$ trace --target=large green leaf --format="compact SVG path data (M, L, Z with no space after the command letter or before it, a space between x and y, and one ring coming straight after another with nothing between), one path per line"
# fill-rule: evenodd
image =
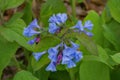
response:
M110 9L111 14L114 19L120 23L120 15L119 17L120 11L120 3L119 5L120 1L120 0L109 0L108 2L108 6Z
M120 64L120 53L116 53L116 54L111 56L114 61L119 64Z
M18 72L15 76L13 80L40 80L38 79L32 75L33 74L27 71L21 70L23 71Z
M0 5L1 3L0 8L2 10L4 10L17 7L23 3L25 1L23 0L0 0Z
M23 20L19 19L17 19L17 20L11 23L4 25L6 26L1 26L0 29L0 34L9 41L11 42L15 41L22 46L31 51L32 51L32 47L31 46L27 44L28 39L24 37L22 33L23 33L23 30L26 25L25 24Z
M61 13L66 12L66 9L63 2L61 1L63 0L47 0L46 3L43 4L41 10L40 15L40 19L44 24L47 28L48 24L48 20L50 16L56 13Z
M93 40L91 38L84 34L77 34L76 36L77 38L83 46L85 46L88 51L94 55L98 55L98 52L97 47Z
M13 43L9 42L0 35L0 75L1 77L2 71L9 63L11 59L15 53L18 47L18 46L15 42Z
M97 61L83 61L80 67L79 76L80 74L80 80L110 80L109 71L109 67L102 63Z
M119 32L120 26L119 28L120 24L114 20L111 20L109 23L103 26L104 28L104 35L107 40L114 45L114 48L119 51L120 51L120 46L119 48L120 44L119 42L120 38L119 39L120 30ZM113 26L114 26L114 27L113 28Z

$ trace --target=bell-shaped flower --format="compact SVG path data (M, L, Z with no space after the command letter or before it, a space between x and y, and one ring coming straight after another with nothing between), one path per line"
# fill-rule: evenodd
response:
M33 53L33 55L36 61L38 61L41 57L43 55L47 52L45 51L41 52Z
M37 31L34 29L36 28L40 29L40 27L37 23L37 19L35 19L26 27L28 28L24 28L23 35L27 37L30 37L34 35L41 33Z
M78 28L78 32L81 32L79 33L83 32L87 35L91 37L92 36L93 36L92 32L89 32L92 30L93 26L92 22L89 20L85 22L84 26L82 25L82 21L78 21L76 25L71 28L72 29L76 28L77 30Z
M71 68L76 67L75 61L74 63L71 59L69 62L68 60L67 67L67 68Z
M74 60L73 58L74 62L79 62L83 57L82 52L78 51L77 50L74 54Z
M72 44L72 48L77 49L79 48L79 45L71 41L69 42Z
M61 24L62 22L62 24L66 22L67 18L67 14L65 13L62 14L60 13L56 15L57 20L57 24Z
M84 28L82 24L82 21L79 20L76 25L71 28L75 28L79 30L79 32L84 31Z
M32 45L36 42L36 38L33 39L28 41L28 44Z
M60 28L54 23L49 23L49 33L53 34L57 32Z
M84 33L90 37L94 36L93 35L93 33L92 32L84 31Z
M59 50L58 49L60 45L55 46L57 47L53 47L48 50L48 55L49 53L48 57L50 60L56 62L57 61L57 57Z
M84 27L85 28L89 30L92 30L93 26L92 22L89 20L85 22Z
M34 29L27 27L28 28L24 28L23 35L27 37L31 37L31 36L41 33L39 32L34 30Z
M55 63L51 61L51 63L47 66L46 71L52 71L52 72L56 71L56 63Z
M49 22L52 23L56 23L58 25L65 23L67 19L67 14L65 13L60 13L56 14L55 16L55 14L49 18Z
M74 54L76 50L73 48L66 46L66 44L64 45L65 49L63 51L62 64L67 64L68 61L74 58Z

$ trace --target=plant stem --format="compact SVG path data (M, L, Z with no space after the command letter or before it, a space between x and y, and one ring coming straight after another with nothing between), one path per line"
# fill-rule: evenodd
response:
M76 0L70 0L72 8L72 13L73 17L76 17Z
M69 73L71 80L75 80L75 76L72 70L70 68Z
M0 21L2 25L4 21L3 15L3 12L0 10Z

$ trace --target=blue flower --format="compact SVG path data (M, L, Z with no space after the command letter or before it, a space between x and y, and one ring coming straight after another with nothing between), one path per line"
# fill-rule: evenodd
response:
M55 14L51 17L49 19L50 24L51 23L55 23L59 25L65 23L65 22L67 19L67 14L65 13L61 13L63 14L59 13L57 14L55 16Z
M93 33L92 32L84 31L85 34L91 37L93 36Z
M23 35L27 37L31 37L31 36L41 33L39 32L34 30L34 28L38 28L39 29L40 28L38 24L37 25L37 20L35 18L30 24L30 26L29 24L27 28L24 28Z
M67 68L71 68L76 67L75 61L74 63L71 59L69 62L68 60L67 67Z
M73 56L76 50L73 48L69 47L65 45L64 44L65 48L63 51L63 53L62 64L67 64L70 60L74 58L74 56Z
M31 36L41 33L39 32L34 30L34 29L28 27L24 29L23 35L27 37L31 37Z
M56 64L55 63L51 61L51 63L47 66L46 71L52 71L52 72L56 71Z
M85 30L84 29L84 28L82 24L82 21L79 20L76 25L71 28L75 28L78 29L80 32Z
M36 42L36 38L33 39L28 41L28 44L32 45Z
M45 51L41 52L33 53L33 55L37 62L41 57L41 56L45 54L47 52Z
M57 24L65 23L67 19L67 14L63 13L63 14L60 13L56 15L57 20L58 20Z
M92 32L89 32L92 30L93 26L92 22L89 20L85 22L84 26L82 25L82 21L78 21L76 25L71 28L74 29L74 28L78 29L78 32L83 32L87 35L91 37L92 36L93 36Z
M82 52L78 51L77 50L74 54L74 59L73 57L74 62L79 62L83 57Z
M85 22L84 27L85 28L89 30L92 30L93 26L92 22L89 20Z
M60 28L54 23L49 23L49 32L52 34L56 33Z
M71 41L72 47L65 46L67 45L65 43L64 47L62 61L61 65L62 64L66 64L67 66L67 68L71 68L76 66L76 64L75 63L80 61L81 60L83 56L82 57L82 52L76 50L79 48L79 45L76 44Z
M56 62L57 60L57 55L59 51L58 50L58 49L60 45L55 46L57 47L53 47L48 50L48 55L49 53L48 57L50 60Z
M71 41L69 42L72 44L72 48L77 49L79 48L79 45Z
M27 26L30 28L40 28L40 27L37 22L37 19L35 19Z

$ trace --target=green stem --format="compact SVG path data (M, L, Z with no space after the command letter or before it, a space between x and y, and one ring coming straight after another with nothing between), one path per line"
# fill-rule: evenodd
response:
M0 9L0 20L3 25L4 20L3 13Z
M70 68L69 73L71 80L75 80L75 76L72 70Z
M72 13L73 17L76 17L76 0L70 0L72 8Z

